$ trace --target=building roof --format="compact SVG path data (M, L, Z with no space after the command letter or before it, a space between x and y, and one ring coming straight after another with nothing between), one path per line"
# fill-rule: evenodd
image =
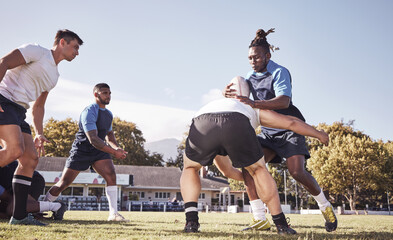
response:
M115 165L115 169L117 174L124 174L133 175L133 188L152 188L175 189L180 189L180 185L181 169L174 167L166 167L144 166L122 165ZM38 165L36 169L38 171L57 171L62 172L65 165L66 158L62 157L41 157ZM209 176L205 178L201 178L201 185L202 189L218 189L222 187L228 187L228 183L226 179ZM89 170L85 171L89 173Z

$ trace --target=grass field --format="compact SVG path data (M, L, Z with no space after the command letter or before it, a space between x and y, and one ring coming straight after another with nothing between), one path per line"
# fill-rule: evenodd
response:
M248 213L229 214L225 213L199 213L201 226L200 233L187 234L182 232L185 222L184 213L142 212L121 212L126 217L132 221L125 223L114 223L105 221L109 212L83 211L70 211L65 213L65 221L46 221L51 225L44 227L18 226L10 226L6 220L0 220L0 239L108 239L112 240L117 239L205 239L213 240L220 239L341 239L393 239L393 216L382 216L372 215L364 216L342 215L338 216L339 226L336 232L330 233L325 232L322 215L287 215L293 228L299 233L294 236L278 236L274 228L267 232L240 231L247 225L252 215Z

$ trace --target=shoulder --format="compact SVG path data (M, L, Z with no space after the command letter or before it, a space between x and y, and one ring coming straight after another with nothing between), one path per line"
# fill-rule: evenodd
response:
M278 75L285 74L285 75L289 75L289 73L288 69L278 64L271 60L270 60L267 66L268 73L269 71L273 76L274 77Z
M91 104L86 107L85 108L83 111L84 114L88 114L97 113L99 109L99 108L98 104L94 103L92 104Z
M29 62L40 59L40 58L46 54L49 50L37 44L25 44L19 47L18 48L18 49L21 53L27 62Z

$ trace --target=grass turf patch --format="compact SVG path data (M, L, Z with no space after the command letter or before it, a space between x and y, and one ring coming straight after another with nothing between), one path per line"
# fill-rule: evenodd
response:
M393 239L393 216L365 215L358 216L346 215L338 215L338 229L331 233L326 232L322 215L302 215L288 214L291 226L299 233L294 236L278 236L274 227L269 231L258 232L254 231L240 231L250 223L252 215L248 213L229 214L225 213L199 213L201 227L199 233L182 233L185 223L184 213L142 212L121 212L122 215L131 221L126 223L110 222L106 221L109 212L85 211L67 211L63 221L44 221L51 225L45 227L25 226L10 226L6 220L0 220L0 239L108 239L112 240L120 239L209 239L213 240L220 239Z

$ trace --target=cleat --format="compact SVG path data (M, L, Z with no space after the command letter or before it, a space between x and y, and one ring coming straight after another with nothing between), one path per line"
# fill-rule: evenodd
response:
M27 217L24 218L20 220L14 219L16 218L11 217L9 224L12 225L28 225L45 226L49 224L43 223L35 219L31 213L28 213Z
M130 220L124 218L121 214L117 213L113 213L115 214L110 214L108 218L108 221L121 222L129 222Z
M65 204L66 203L60 202L61 206L57 211L53 211L53 212L52 216L54 220L63 220L64 213L67 211L67 205Z
M269 220L268 222L268 219L262 220L255 220L253 217L252 222L247 228L246 228L241 231L251 230L249 229L254 229L260 231L265 231L270 230L270 226L271 227Z
M327 232L331 232L336 230L338 221L337 220L336 216L331 205L324 210L326 211L321 211L325 220L325 228Z
M277 233L280 235L293 235L298 233L295 230L288 226L280 225L275 226L277 227Z
M200 224L198 222L190 221L186 223L184 230L184 232L188 233L193 232L199 232L199 230Z

